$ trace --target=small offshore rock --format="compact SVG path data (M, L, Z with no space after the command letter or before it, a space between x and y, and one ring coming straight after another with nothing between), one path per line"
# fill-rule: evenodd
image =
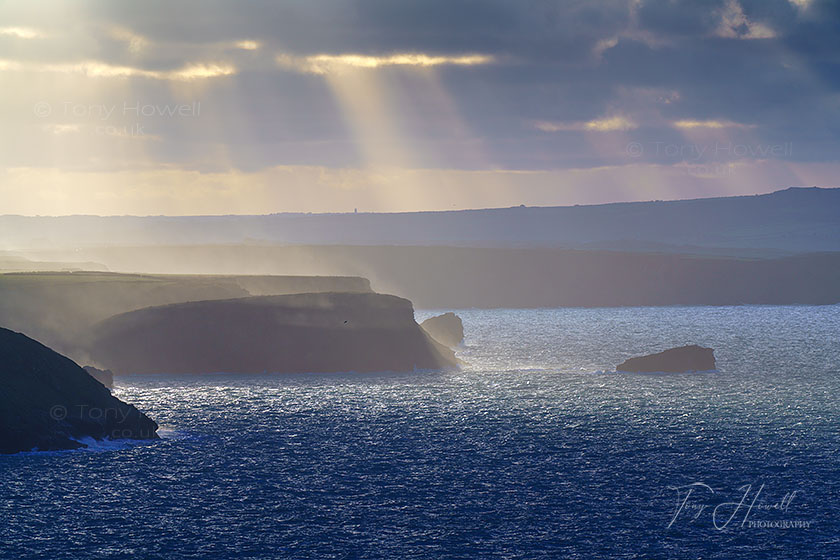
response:
M714 350L696 345L689 345L681 347L674 348L655 354L631 358L617 366L616 370L620 372L631 372L652 373L656 372L671 373L677 373L701 371L711 371L716 369Z

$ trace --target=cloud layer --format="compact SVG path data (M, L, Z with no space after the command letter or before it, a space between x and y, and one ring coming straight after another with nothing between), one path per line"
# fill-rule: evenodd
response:
M81 187L72 211L190 213L183 197L211 197L216 203L201 202L202 212L223 212L237 192L179 190L178 173L186 185L195 184L194 173L225 177L242 192L246 210L352 210L354 195L372 210L485 206L514 201L549 204L710 195L725 192L764 192L793 184L838 184L840 120L840 5L830 0L592 0L513 2L506 0L374 0L240 3L217 0L186 2L30 2L0 2L0 169L5 193L0 212L32 212L32 192L16 192L22 172L33 181L54 181L57 173L105 184L118 181L142 185L155 205L141 204L118 188L97 198ZM316 188L320 202L286 195L277 168L285 169L289 192L312 180L312 169L321 169L332 191ZM591 191L598 180L619 181L622 174L629 178L626 197L609 188ZM485 191L471 183L501 171L506 179ZM451 196L422 182L445 174ZM276 196L258 196L243 185L249 177ZM532 173L556 181L554 192L544 183L535 191ZM167 177L158 187L146 179L154 173ZM380 179L404 180L383 190Z

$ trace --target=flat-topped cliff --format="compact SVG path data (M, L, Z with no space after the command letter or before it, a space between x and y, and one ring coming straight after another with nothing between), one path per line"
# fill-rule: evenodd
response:
M119 374L144 373L182 373L341 372L408 371L416 369L440 369L457 365L454 354L429 336L414 321L412 302L398 297L372 293L320 293L201 301L146 308L113 317L96 326L88 351L97 362Z
M342 276L270 276L123 274L95 272L79 272L67 273L0 274L0 325L22 332L81 363L90 363L89 357L81 351L81 340L87 337L93 325L114 315L151 306L158 306L174 303L264 295L323 292L371 292L370 284L366 278Z

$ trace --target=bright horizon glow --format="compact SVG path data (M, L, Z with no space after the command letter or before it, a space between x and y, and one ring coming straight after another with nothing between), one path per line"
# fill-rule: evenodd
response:
M46 35L37 29L26 27L4 27L0 29L0 35L12 36L23 39L33 39L42 38Z
M235 42L234 45L237 48L245 50L258 50L261 46L260 42L251 40L243 40Z
M560 123L541 121L535 124L536 128L544 132L575 131L594 131L599 132L626 131L638 128L637 124L628 118L621 116L612 116L585 122Z
M684 129L703 128L719 129L730 128L753 128L754 125L743 124L730 121L704 120L679 120L672 123L675 127Z
M288 68L307 73L320 74L328 74L354 68L373 69L392 66L429 67L446 65L461 66L470 66L490 64L495 60L492 56L476 54L453 56L430 55L422 53L398 53L385 56L375 56L349 53L351 54L318 54L300 57L284 54L277 55L276 60L281 67Z
M41 73L74 74L94 78L119 78L138 77L159 80L191 80L236 75L236 68L228 64L220 63L204 63L190 64L180 69L168 71L147 70L135 67L114 65L98 61L89 60L76 63L46 64L39 64L25 63L18 61L0 59L0 71L32 72Z

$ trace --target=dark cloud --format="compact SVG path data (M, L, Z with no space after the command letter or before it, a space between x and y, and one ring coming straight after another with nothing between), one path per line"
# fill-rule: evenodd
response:
M641 28L650 32L657 36L685 38L692 37L702 37L712 32L720 23L722 14L725 4L725 0L685 0L678 2L671 0L646 0L638 7L638 18Z
M275 54L358 53L376 55L406 51L453 55L480 53L494 56L494 64L472 67L440 67L434 72L473 140L481 144L490 164L513 168L587 167L627 162L619 139L679 142L682 134L668 123L677 120L716 120L751 125L748 129L729 131L739 142L790 142L806 148L786 157L811 161L838 161L840 64L840 2L815 0L803 9L786 0L741 0L734 5L743 17L736 21L730 36L721 36L722 19L734 9L732 0L571 0L567 1L463 0L333 0L229 2L220 0L120 2L100 0L75 4L74 12L90 39L69 47L51 39L26 51L14 51L9 37L0 37L0 58L70 60L88 57L155 70L169 70L206 59L228 61L240 70L236 76L201 92L203 118L187 127L173 120L152 123L162 139L151 148L168 161L190 161L215 142L230 146L232 164L245 170L283 163L318 163L337 166L359 164L353 136L324 78L277 68ZM472 167L479 164L473 158L459 155L468 139L454 137L448 123L400 77L405 68L379 70L401 109L398 122L416 144L439 156L422 160L430 166ZM592 133L570 130L546 132L535 127L537 122L580 123L614 115L626 116L639 126L631 131ZM130 50L125 41L108 34L115 25L147 38L149 46L138 53ZM146 88L145 98L168 100L166 84L140 85L144 79L132 79L135 90ZM230 50L229 43L245 39L262 42L260 51ZM747 38L761 29L764 38Z

